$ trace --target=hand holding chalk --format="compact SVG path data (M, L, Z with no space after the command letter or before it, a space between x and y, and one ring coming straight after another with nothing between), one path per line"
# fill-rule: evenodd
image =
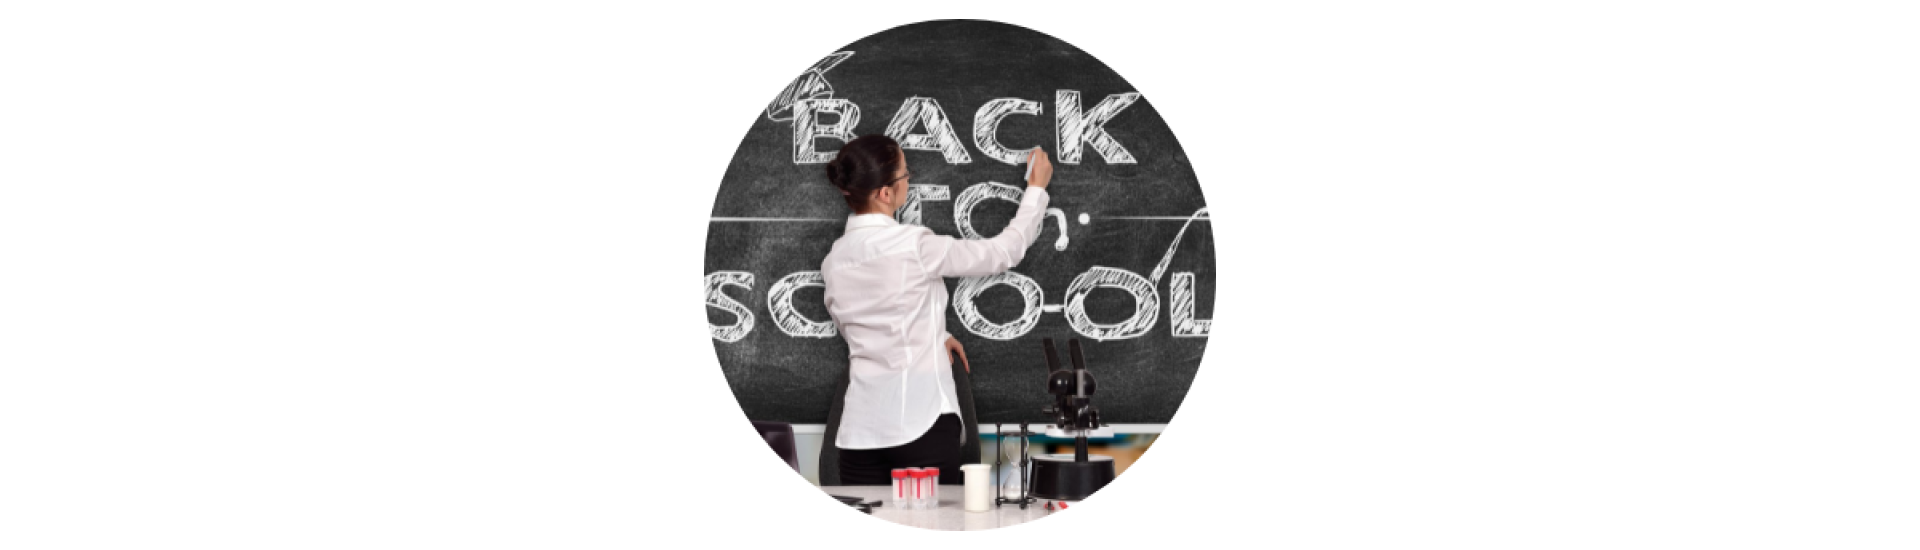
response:
M1035 147L1028 157L1028 169L1025 179L1030 187L1046 188L1050 182L1053 172L1053 168L1046 153L1040 147Z

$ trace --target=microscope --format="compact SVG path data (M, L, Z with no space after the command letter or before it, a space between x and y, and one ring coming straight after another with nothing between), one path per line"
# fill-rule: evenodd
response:
M1033 457L1034 479L1031 488L1032 496L1042 499L1066 501L1080 501L1105 486L1115 477L1115 464L1111 456L1090 455L1088 451L1088 434L1102 426L1098 410L1090 401L1096 387L1094 377L1087 371L1080 343L1076 338L1068 341L1072 370L1061 368L1053 339L1043 339L1045 357L1050 371L1047 381L1047 389L1054 399L1054 405L1042 411L1054 415L1056 429L1048 433L1075 437L1075 451L1071 454L1044 454Z

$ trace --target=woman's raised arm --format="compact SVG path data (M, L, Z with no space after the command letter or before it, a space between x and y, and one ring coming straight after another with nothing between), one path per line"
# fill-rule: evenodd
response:
M970 277L991 275L1006 271L1021 261L1027 249L1037 239L1050 197L1046 189L1052 174L1052 167L1045 152L1036 147L1030 157L1029 185L1024 191L1016 214L1006 228L992 238L981 240L967 240L928 233L922 236L919 245L922 262L930 272L942 277Z

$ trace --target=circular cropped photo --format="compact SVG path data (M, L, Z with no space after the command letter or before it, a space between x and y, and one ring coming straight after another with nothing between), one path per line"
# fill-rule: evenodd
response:
M1207 206L1188 158L1148 95L1087 52L1033 29L988 21L942 20L890 28L827 53L784 83L770 78L767 105L742 105L739 116L754 118L718 186L706 237L704 284L707 321L721 370L745 416L770 448L768 467L790 468L823 491L822 503L916 527L957 530L997 528L1047 517L1095 495L1127 490L1119 475L1151 464L1143 454L1170 424L1196 375L1209 337L1215 296L1214 246Z

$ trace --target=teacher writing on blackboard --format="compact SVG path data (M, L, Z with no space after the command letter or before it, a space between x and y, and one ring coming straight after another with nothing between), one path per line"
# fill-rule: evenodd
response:
M872 134L849 141L826 166L827 180L841 192L852 211L844 232L823 261L824 302L838 330L848 344L850 376L835 444L839 450L841 483L848 485L889 485L893 468L938 467L942 484L958 484L964 433L951 369L953 352L970 372L963 348L945 329L949 295L942 278L986 276L1003 272L1018 264L1037 237L1049 199L1046 189L1053 171L1045 153L1036 147L1031 154L1028 184L1014 218L998 236L983 240L965 240L936 234L924 227L899 223L893 216L908 199L910 173L901 147L893 138Z

